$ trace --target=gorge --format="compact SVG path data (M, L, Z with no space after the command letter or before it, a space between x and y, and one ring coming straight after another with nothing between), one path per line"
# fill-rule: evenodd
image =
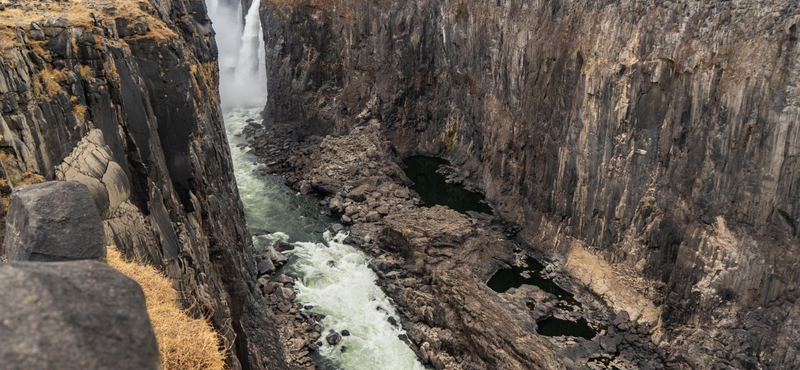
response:
M4 201L3 220L15 191L38 182L74 181L85 185L102 221L105 245L114 245L124 259L151 265L173 282L180 308L214 327L228 369L472 369L795 369L800 363L800 230L800 132L798 4L792 1L589 0L65 0L13 0L0 3L0 193ZM10 256L0 247L0 269Z

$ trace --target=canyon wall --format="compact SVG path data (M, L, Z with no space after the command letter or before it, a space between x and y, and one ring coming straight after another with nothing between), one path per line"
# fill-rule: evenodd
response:
M424 154L445 156L460 166L462 175L485 191L501 216L521 226L520 238L562 260L565 269L633 318L651 324L653 342L669 348L668 366L675 368L787 368L800 362L799 325L800 236L800 90L797 25L800 15L797 2L740 0L726 1L451 0L436 2L426 0L273 0L260 5L267 57L269 101L263 115L268 124L291 126L299 140L313 134L343 134L376 118L399 155Z
M62 2L32 1L6 3L0 14L0 116L3 199L6 203L11 188L45 180L76 180L87 185L103 219L107 244L114 244L127 257L151 264L174 280L183 306L197 316L206 316L220 333L230 369L285 369L270 312L265 312L254 289L256 271L252 243L237 190L221 116L218 91L217 54L213 31L202 0L113 1L109 2L79 1Z

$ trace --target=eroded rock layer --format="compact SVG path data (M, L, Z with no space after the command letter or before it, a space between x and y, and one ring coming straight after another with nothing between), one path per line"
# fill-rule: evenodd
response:
M800 249L798 223L800 216L800 137L798 84L798 4L790 1L556 1L427 1L298 0L262 2L261 14L267 48L269 100L263 117L275 127L287 127L300 141L312 134L344 134L375 119L398 155L421 154L443 155L461 167L461 175L485 191L501 216L521 226L520 237L544 250L566 258L564 269L634 320L651 324L653 342L668 349L668 365L677 368L786 368L800 363L797 335Z
M42 180L76 180L86 185L103 221L108 244L115 244L126 256L152 264L174 280L184 306L194 314L207 317L224 337L231 369L285 369L271 314L265 313L255 292L256 269L252 244L237 191L219 108L216 50L212 29L202 0L38 1L6 2L0 13L0 118L4 199L12 187Z

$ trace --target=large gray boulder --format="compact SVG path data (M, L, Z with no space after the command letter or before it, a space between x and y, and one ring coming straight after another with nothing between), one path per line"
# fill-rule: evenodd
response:
M3 244L7 259L13 261L60 261L90 259L104 259L106 255L104 231L95 203L85 185L76 181L52 181L25 187L14 191L8 209L5 238Z
M121 370L160 369L160 363L157 342L146 310L144 293L137 283L104 263L95 261L50 262L14 262L0 263L0 353L0 370L29 370L50 369L73 370L116 369Z

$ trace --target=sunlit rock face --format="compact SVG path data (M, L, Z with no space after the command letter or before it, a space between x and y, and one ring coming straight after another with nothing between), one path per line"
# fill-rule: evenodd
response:
M203 0L154 0L147 2L128 0L111 2L79 1L62 2L34 1L7 3L0 15L0 23L5 26L0 37L0 121L4 198L12 188L43 180L76 180L86 185L102 219L108 244L115 244L126 256L152 264L175 280L183 303L195 316L207 316L229 344L228 365L233 369L283 369L281 352L267 314L259 310L252 292L255 273L252 246L238 194L222 123L218 89L217 46Z
M296 135L346 132L375 118L400 156L415 154L443 155L462 167L462 173L479 184L502 216L522 226L521 237L547 251L567 257L566 269L634 318L652 324L652 340L669 348L669 365L680 369L715 363L734 368L785 367L800 362L793 337L798 316L800 246L798 242L800 151L798 76L797 10L791 1L737 1L696 3L685 1L624 2L562 1L333 1L265 2L260 5L267 60L269 100L263 117L269 122L296 124Z

